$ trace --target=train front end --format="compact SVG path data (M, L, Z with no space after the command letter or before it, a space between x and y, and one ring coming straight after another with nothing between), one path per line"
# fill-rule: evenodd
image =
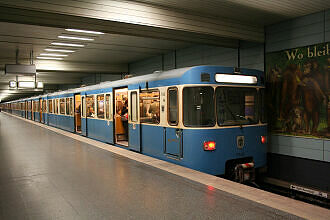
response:
M206 69L197 69L195 73L190 73L195 77L196 82L200 76L201 83L190 83L182 87L182 101L183 129L182 133L183 141L183 153L186 166L214 175L224 175L229 178L241 182L254 180L255 176L255 170L266 167L267 141L267 128L264 105L265 91L263 73L260 71L247 69L238 71L231 68L222 68L218 69L214 67ZM206 78L205 74L209 74Z

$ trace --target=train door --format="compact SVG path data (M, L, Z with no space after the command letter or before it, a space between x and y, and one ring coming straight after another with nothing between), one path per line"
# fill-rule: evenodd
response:
M79 94L75 94L74 99L75 113L74 111L75 128L75 132L77 133L81 133L81 111L82 105L81 107L82 102L81 99L81 95Z
M39 99L39 104L38 108L40 109L38 109L39 115L39 122L42 122L42 118L43 114L42 116L43 110L42 112L43 108L42 110L43 104L43 100L41 99Z
M139 119L139 95L138 90L134 91L130 91L129 94L129 107L130 105L129 112L129 129L128 127L129 133L129 148L134 151L141 152L141 129Z
M25 117L27 120L28 116L28 103L29 102L25 101Z
M178 90L176 87L172 87L168 89L167 94L167 119L169 126L164 128L165 130L165 148L164 150L166 154L177 157L181 158L183 154L182 145L182 131L183 130L178 127L179 117L179 103Z
M110 143L114 143L114 139L113 136L114 132L113 127L114 127L113 120L113 112L112 97L111 99L112 95L111 93L106 93L105 96L105 107L106 117L108 129L107 130L106 142Z
M48 114L48 108L47 110L48 104L47 99L43 99L43 123L46 124L47 124Z
M129 138L128 131L128 89L127 87L125 88L115 89L113 93L114 99L114 132L115 136L114 139L115 143L128 147L128 136Z
M87 125L86 108L86 97L85 95L81 95L81 133L82 135L87 136Z
M32 104L31 109L31 120L34 120L34 116L35 106L35 101L31 101L31 106Z

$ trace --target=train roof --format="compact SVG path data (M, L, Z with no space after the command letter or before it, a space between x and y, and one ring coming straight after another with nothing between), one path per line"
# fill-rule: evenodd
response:
M54 96L74 93L78 93L88 91L107 88L112 87L118 87L126 85L135 84L147 81L153 81L165 79L181 77L183 74L194 67L184 67L186 68L182 68L165 71L155 71L154 73L140 76L135 76L130 78L113 81L108 81L99 83L99 84L88 86L78 88L70 89L63 91L55 92L27 98L17 100L9 102L6 103L8 103L21 101L30 100L41 98L49 96Z
M54 92L32 97L16 100L7 103L17 102L21 101L32 100L49 96L55 96L68 94L77 93L102 89L114 87L118 87L125 86L133 84L137 84L149 81L149 82L154 81L175 78L179 78L183 76L187 72L193 69L204 68L210 69L211 68L220 68L224 71L229 70L233 71L233 67L226 67L214 65L204 65L200 66L197 66L181 68L165 71L155 71L154 73L140 76L135 76L130 78L113 81L108 81L99 83L99 84L88 86L78 88L70 89L63 91ZM242 68L241 70L250 72L251 69ZM263 71L252 70L258 72L262 72Z

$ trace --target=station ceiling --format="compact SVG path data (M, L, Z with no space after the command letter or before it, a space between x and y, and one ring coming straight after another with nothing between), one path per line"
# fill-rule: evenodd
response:
M301 0L262 1L258 0L162 0L141 0L137 1L107 0L2 0L0 6L0 100L5 101L35 94L35 91L21 90L9 90L8 86L9 80L16 80L15 76L4 75L4 65L18 62L26 64L33 60L37 67L37 80L43 82L48 89L57 89L60 84L81 84L82 78L100 73L109 74L116 79L122 74L128 72L128 64L140 60L197 44L207 44L234 48L238 46L238 41L243 40L263 43L264 39L264 26L330 8L330 1L317 0L313 1ZM61 53L45 51L45 49L63 49L75 51L68 53L62 53L69 55L60 60L47 60L37 59L44 53ZM98 31L105 34L92 34L66 31L69 28ZM59 38L60 36L92 38L94 41L85 41ZM72 47L53 45L53 43L67 43L82 44L84 47ZM31 77L19 77L19 80L31 80ZM31 61L31 51L33 51L33 58Z

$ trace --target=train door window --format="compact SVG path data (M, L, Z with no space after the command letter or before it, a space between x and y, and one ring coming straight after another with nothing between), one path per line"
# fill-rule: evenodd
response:
M41 98L38 103L39 103L38 110L38 112L42 113L43 101Z
M58 114L59 110L58 112L59 106L59 99L55 99L55 114Z
M131 121L133 122L137 122L138 120L138 104L137 91L136 93L135 91L131 93Z
M74 112L73 107L74 106L73 99L74 98L70 97L70 107L69 114L72 116L74 116Z
M53 102L54 106L53 104L54 108L54 114L57 114L57 99L53 99Z
M65 98L61 98L60 101L60 112L58 113L62 114L65 114Z
M95 102L93 94L92 96L86 96L86 114L87 112L86 116L92 118L96 117L95 116Z
M37 112L37 101L33 101L33 112Z
M49 113L53 113L53 100L48 100L48 109Z
M106 94L105 107L106 105L106 119L110 119L110 114L111 110L110 105L111 95L110 94Z
M183 90L183 121L185 126L192 127L211 127L215 125L214 104L214 89L209 86L202 86L200 87L185 87Z
M144 91L140 93L140 110L141 114L140 119L141 123L158 124L160 123L160 94L159 90L147 90L149 91Z
M168 91L168 123L171 125L177 125L178 123L178 89L176 88L169 88Z
M70 115L71 104L70 99L71 98L66 98L66 115Z
M103 119L104 119L104 94L100 95L97 95L97 117Z
M46 100L43 100L43 110L42 110L45 114L47 111L47 105Z
M81 99L81 113L82 117L86 117L86 112L85 111L86 107L85 96L82 96Z

